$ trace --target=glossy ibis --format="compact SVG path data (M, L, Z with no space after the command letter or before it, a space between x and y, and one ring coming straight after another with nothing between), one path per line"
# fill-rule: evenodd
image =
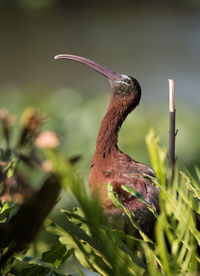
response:
M126 192L121 188L122 184L129 186L141 194L146 201L158 212L158 189L144 176L149 176L154 177L154 171L149 167L132 159L126 154L122 152L118 149L118 132L123 122L131 111L139 104L141 96L141 88L137 80L132 77L117 73L95 62L83 57L73 55L63 54L55 56L55 59L64 59L73 60L84 64L92 68L107 77L110 82L111 90L111 99L106 113L103 119L99 130L95 153L91 165L89 184L92 193L98 195L106 213L115 217L123 217L123 213L121 209L113 206L107 195L106 187L106 183L110 182L113 186L113 190L118 194L119 198L126 208L132 210L136 220L140 226L146 233L150 233L155 219L151 212L147 208L145 204L132 195Z

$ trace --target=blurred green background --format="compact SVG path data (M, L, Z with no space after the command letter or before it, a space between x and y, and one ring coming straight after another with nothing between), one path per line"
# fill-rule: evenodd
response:
M136 160L149 164L144 138L150 127L154 127L164 146L168 147L168 78L175 78L176 94L177 124L178 132L176 148L179 167L193 169L195 165L200 165L199 120L199 105L200 95L199 91L200 55L200 2L195 0L151 1L88 1L46 0L0 0L0 64L1 68L0 77L1 106L6 107L12 112L20 114L26 106L36 106L41 113L49 114L50 119L45 127L59 133L61 140L61 150L68 156L81 154L82 158L78 166L79 171L85 178L87 183L90 164L95 148L96 139L99 126L109 101L109 83L102 76L78 63L67 61L56 61L52 58L57 54L66 53L84 56L97 61L116 71L135 77L141 84L143 93L140 105L128 118L120 131L119 147Z

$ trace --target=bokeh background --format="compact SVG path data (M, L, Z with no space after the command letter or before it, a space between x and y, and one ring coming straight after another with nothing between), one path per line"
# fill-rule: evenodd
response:
M0 0L0 59L1 63L0 80L1 105L18 114L27 106L37 107L40 112L48 114L51 119L45 128L50 128L58 132L61 138L61 150L68 155L81 154L82 158L79 168L87 180L90 162L95 149L96 138L99 126L109 101L109 84L102 76L78 63L67 61L56 61L52 58L57 54L66 53L84 56L97 61L119 72L135 77L140 82L143 92L140 106L129 116L121 131L119 140L120 148L139 161L149 163L144 138L150 127L154 127L164 146L168 148L168 78L175 78L176 94L177 124L178 132L176 147L178 158L178 164L180 168L186 167L193 170L194 166L200 164L199 121L199 109L200 95L199 91L200 55L200 2L195 0L151 1L108 1L26 0Z
M51 119L46 127L57 131L61 138L61 147L64 153L71 155L81 154L82 158L79 168L83 175L88 176L90 161L94 152L97 133L101 121L109 101L109 85L107 80L102 76L78 63L67 61L55 61L53 57L57 54L68 53L84 56L97 61L121 73L133 76L140 82L143 92L140 106L128 118L121 131L119 140L120 148L137 160L147 163L149 162L144 138L150 127L154 127L164 146L168 147L168 78L175 78L176 91L177 127L178 128L177 145L178 164L181 168L186 167L192 169L200 163L199 122L199 107L200 95L199 91L200 55L200 1L106 1L28 0L0 1L0 53L1 67L0 80L1 106L6 107L12 112L20 114L24 108L28 106L37 107L40 112L48 114Z
M90 164L95 148L96 139L101 120L106 111L109 100L109 82L102 76L83 65L70 61L54 61L54 55L64 53L75 54L90 58L116 71L135 77L140 83L143 91L140 105L127 119L120 132L119 147L133 158L149 165L149 160L144 138L152 126L160 137L161 143L164 147L168 148L168 78L173 78L175 82L177 121L178 134L176 140L177 163L180 169L187 168L194 173L195 166L200 164L200 111L199 107L200 99L200 0L164 0L101 1L35 0L0 0L0 94L1 98L0 105L19 115L28 107L35 107L43 114L48 115L49 119L45 127L58 133L60 138L60 150L67 156L81 155L81 159L77 165L77 169L84 178L87 187ZM37 185L37 175L33 184ZM40 250L45 245L40 242Z

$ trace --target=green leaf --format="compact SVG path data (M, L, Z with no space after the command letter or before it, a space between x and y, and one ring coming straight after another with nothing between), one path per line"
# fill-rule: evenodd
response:
M33 272L38 276L43 276L48 274L49 275L48 273L53 272L57 275L60 276L64 276L64 274L59 272L52 264L44 261L43 260L28 256L25 256L21 254L16 254L15 257L16 260L29 264L29 265L33 265L35 266L30 266L30 268L25 270L23 275L32 276L34 275Z
M15 203L3 202L1 202L2 207L0 209L0 223L2 223L6 221L9 217L11 210L15 207Z
M170 262L168 258L168 255L166 243L164 235L164 230L165 220L166 218L164 213L161 213L161 214L156 225L156 231L157 249L158 251L161 259L164 271L166 275L172 275L172 273L170 267Z
M151 211L156 218L158 218L158 216L151 204L146 201L141 194L132 188L128 186L124 185L120 186L122 187L122 189L129 193L130 193L134 196L139 200L145 204L147 208Z
M18 159L14 157L8 164L7 167L7 177L9 178L13 176L15 172L17 167L19 164L19 159Z
M162 268L161 262L160 261L156 255L154 251L147 243L143 243L142 245L143 247L147 265L149 274L150 275L155 276L153 275L159 276L163 275L160 270L160 268Z
M44 267L45 268L47 268L51 270L55 268L53 264L46 262L40 259L35 258L30 256L26 256L21 254L16 254L15 257L17 260L30 264L32 264Z
M52 163L54 171L56 174L60 179L61 184L64 189L70 189L71 191L82 208L85 206L87 209L90 198L87 193L84 184L83 179L77 174L75 169L68 159L66 159L66 157L59 153L55 151L48 149L49 150L45 150L46 158Z
M95 240L95 239L90 237L81 229L68 220L66 221L66 225L67 231L57 225L49 220L47 221L46 222L46 229L51 233L58 236L60 242L68 247L68 248L73 249L76 256L80 263L87 268L101 273L106 270L111 270L108 266L108 262L105 258L103 254L100 252L101 250Z
M187 186L189 190L193 192L193 196L198 198L200 201L200 189L199 189L192 184L192 182L191 178L188 177L184 172L180 171L180 173L184 179Z
M153 243L151 239L145 234L141 228L134 220L133 215L132 217L132 212L127 209L121 202L118 197L118 194L114 192L113 191L113 187L111 183L107 183L106 185L107 189L107 193L109 198L113 204L117 207L120 207L128 217L131 223L139 232L141 236L144 240L144 241L148 242Z
M72 250L67 250L66 246L58 242L59 243L54 244L50 250L42 254L42 259L45 263L46 262L50 263L57 268L68 259L72 252Z
M153 129L150 129L149 133L147 134L145 139L149 153L150 158L152 166L155 172L156 176L160 181L161 185L165 185L166 179L166 175L165 162L167 154L167 150L164 148L160 147L159 143L160 141L159 137L156 137L155 133Z

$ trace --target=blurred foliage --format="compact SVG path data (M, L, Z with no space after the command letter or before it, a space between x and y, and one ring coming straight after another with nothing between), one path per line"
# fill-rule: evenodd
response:
M2 106L6 107L14 113L19 114L27 105L35 108L43 113L48 114L44 129L52 129L59 135L60 141L60 145L59 149L68 156L82 155L78 168L87 180L91 160L95 149L96 139L100 123L106 111L110 94L90 95L83 91L79 92L71 89L62 89L52 93L41 88L29 89L23 91L19 91L14 88L5 88L0 90L4 96L1 101ZM168 106L166 102L166 106L155 104L155 107L146 105L141 105L132 113L128 117L122 127L119 137L119 148L134 159L146 164L150 164L150 162L145 144L145 136L151 125L159 135L163 147L168 148L169 127L168 122ZM198 153L200 150L199 138L200 128L198 121L199 110L190 108L179 103L177 106L177 120L176 125L178 129L178 134L176 138L176 153L178 157L177 163L178 167L182 169L186 167L193 173L195 165L200 166L200 157ZM11 139L16 140L19 122L17 122L12 131L12 135ZM4 145L1 139L0 147Z
M83 181L69 162L64 155L52 150L45 150L45 158L49 160L53 167L53 171L61 186L65 189L70 190L77 200L79 207L74 207L72 211L66 210L61 210L65 222L63 226L57 224L50 220L46 220L45 225L46 230L57 237L55 243L39 258L22 254L15 254L14 257L15 262L9 263L9 266L2 267L2 271L6 272L10 271L16 275L69 275L65 269L59 270L60 265L68 262L70 256L74 256L80 263L84 267L101 275L173 275L178 274L183 275L198 272L200 259L198 253L198 249L200 242L200 233L197 227L199 223L200 207L200 170L196 168L198 182L188 176L183 172L177 171L175 181L171 184L167 180L165 159L163 153L166 151L160 146L153 130L151 130L146 139L148 145L151 162L155 170L158 170L160 177L156 180L150 176L149 178L160 190L160 213L155 215L153 207L146 203L150 211L156 216L157 220L155 227L155 240L151 237L147 237L134 220L134 214L127 210L119 200L116 193L112 192L112 185L108 184L108 194L113 203L122 209L130 220L132 227L138 230L139 236L131 236L122 231L111 226L98 202L91 197L84 188ZM17 224L12 224L13 220L19 217L20 210L9 220L8 216L13 206L6 203L2 203L2 214L7 210L7 217L9 225L15 228ZM122 188L133 194L140 200L144 201L141 195L133 190L126 190L130 188L125 186ZM31 207L30 200L21 207L30 213L30 223L32 220L32 216L30 210L27 206ZM80 268L73 268L80 275L84 275ZM5 224L1 224L0 228L1 234L4 229ZM24 223L20 225L23 234ZM3 244L3 257L5 248ZM42 210L39 207L38 213ZM20 270L17 269L20 263ZM29 232L29 227L25 229ZM44 198L49 199L48 195Z
M191 273L199 270L199 253L200 233L198 229L200 210L199 204L200 196L200 172L194 163L199 164L198 150L199 146L195 114L188 110L178 109L177 124L179 131L177 138L178 167L186 166L194 169L192 173L177 172L174 182L171 186L167 180L167 165L168 117L163 109L145 110L140 107L127 119L120 133L119 148L141 162L150 163L156 172L158 180L150 178L160 190L160 214L156 214L152 206L147 203L140 194L126 186L122 188L132 194L144 203L157 219L155 230L155 239L146 236L134 220L134 215L125 208L112 190L112 186L108 182L108 194L113 203L122 209L130 221L131 227L137 230L137 236L130 236L121 229L115 229L104 215L101 206L89 194L87 181L90 163L95 149L95 142L100 122L106 110L109 95L93 96L68 90L60 90L53 94L38 91L35 95L27 92L28 97L23 93L5 93L1 103L6 109L2 109L0 115L2 123L0 162L1 160L1 189L0 232L1 238L0 249L2 270L6 275L9 271L15 275L68 275L76 272L80 275L84 275L83 267L103 275L169 275ZM61 187L64 191L56 209L56 215L45 221L45 231L41 236L37 234L48 214L55 204ZM160 135L160 140L151 129L146 137L147 150L145 144L145 135L152 124ZM23 109L31 104L32 108L26 109L20 119L17 118ZM75 259L80 263L78 267L73 264ZM53 129L57 135L53 135L48 129ZM31 191L26 198L27 188ZM51 150L51 144L58 148ZM40 110L48 115L40 115ZM61 208L61 215L57 214ZM10 114L7 109L12 110ZM22 193L24 187L26 192Z

